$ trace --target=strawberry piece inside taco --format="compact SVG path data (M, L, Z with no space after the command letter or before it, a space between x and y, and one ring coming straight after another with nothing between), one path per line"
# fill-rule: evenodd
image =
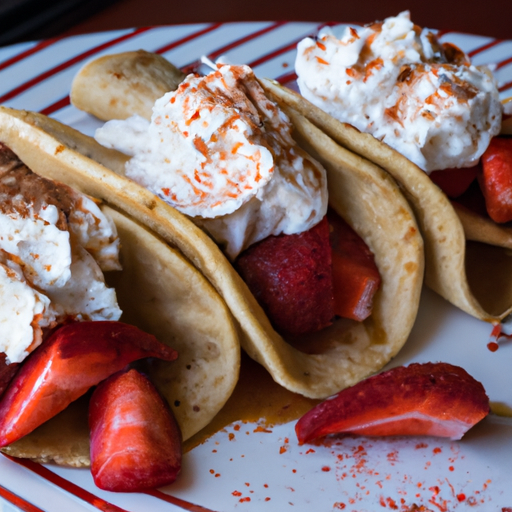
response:
M485 321L498 322L512 310L512 292L504 276L512 272L512 262L507 252L499 249L512 247L512 230L506 226L502 227L460 205L474 202L475 166L491 141L500 131L503 110L495 80L488 69L472 65L467 57L452 45L441 44L433 32L414 26L406 12L361 29L349 28L341 38L328 31L321 32L317 39L308 38L299 44L296 66L302 93L308 100L269 81L264 82L265 90L279 101L297 110L339 144L385 169L401 186L417 217L426 245L426 284L464 311ZM465 177L453 186L448 177L434 181L444 182L447 190L458 198L454 204L433 182L426 173L443 173L446 168L448 174ZM381 65L370 65L380 58ZM316 59L322 54L325 64Z
M96 138L105 145L128 152L133 157L126 165L127 175L154 192L205 229L224 250L228 257L236 261L235 265L269 317L274 328L283 335L307 334L332 324L334 317L333 273L329 229L325 216L327 205L327 183L324 169L297 145L291 136L291 124L283 112L268 100L248 66L222 66L205 77L189 75L174 92L169 92L156 102L151 122L135 116L125 121L111 121L97 131ZM336 294L339 304L354 284L337 269ZM379 276L375 266L376 278L366 301L367 317L371 311L371 299L378 288ZM360 318L339 306L338 313L356 319ZM345 260L352 271L358 268L345 252ZM120 129L126 135L120 140Z
M376 166L345 151L296 113L283 111L263 90L249 67L222 65L205 77L189 75L177 89L156 101L151 120L138 117L107 122L96 134L98 140L131 156L123 173L146 188L138 194L148 198L147 189L186 215L186 219L179 217L173 209L166 210L157 203L159 210L144 219L165 238L182 244L195 263L222 294L239 323L242 334L242 345L249 355L265 366L276 381L291 390L312 397L326 396L380 367L404 344L416 314L423 269L422 243L410 210L396 186ZM283 238L297 236L315 228L325 216L329 204L360 235L367 250L374 255L381 283L371 309L371 300L365 302L366 320L359 322L334 316L331 325L301 336L300 350L291 346L273 327L252 294L229 263L204 236L206 231L231 262L253 245L266 242L270 237ZM404 311L400 318L387 312L397 307ZM190 220L204 231L193 230ZM358 284L358 294L367 288Z

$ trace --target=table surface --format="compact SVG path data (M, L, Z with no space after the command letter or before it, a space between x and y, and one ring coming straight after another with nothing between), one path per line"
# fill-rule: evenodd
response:
M393 15L407 9L411 11L413 21L421 26L491 36L502 39L512 39L512 0L431 0L427 1L395 0L355 0L351 2L345 2L341 0L324 0L320 2L297 0L258 0L254 1L226 0L198 0L179 2L168 0L120 0L62 32L67 35L139 26L189 23L209 21L246 21L279 20L302 21L337 21L367 23Z

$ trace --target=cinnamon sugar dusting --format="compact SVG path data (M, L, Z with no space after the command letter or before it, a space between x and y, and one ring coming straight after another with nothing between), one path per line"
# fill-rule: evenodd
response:
M392 146L427 172L439 169L474 166L487 146L490 138L500 132L502 109L496 83L489 70L471 65L468 56L453 44L441 43L433 32L412 24L407 11L389 18L385 22L356 29L350 27L339 37L329 28L322 29L317 38L321 46L309 37L299 43L296 64L299 88L304 97L334 117L374 136Z
M220 65L207 76L188 75L176 91L168 93L155 102L151 123L136 117L123 121L110 121L96 132L96 138L103 144L134 156L126 165L127 175L194 220L209 233L231 259L252 244L271 235L300 233L309 229L319 222L327 210L327 189L324 169L297 145L291 135L292 125L276 103L269 101L249 66Z
M0 289L0 352L9 364L20 362L41 343L46 332L66 320L96 320L117 319L121 316L114 290L106 288L101 270L120 269L118 257L119 243L114 225L104 215L94 201L76 192L67 186L38 176L25 166L9 148L0 142Z

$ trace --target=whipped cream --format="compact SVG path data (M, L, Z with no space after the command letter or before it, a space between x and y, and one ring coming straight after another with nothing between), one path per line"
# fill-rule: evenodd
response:
M0 166L0 353L5 353L8 363L20 362L42 342L45 331L70 318L77 320L118 320L121 315L114 290L106 287L102 270L119 269L119 242L115 227L92 200L61 184L55 184L32 173L5 147L1 147L3 160Z
M32 287L25 280L21 268L13 263L9 266L0 263L0 351L6 353L6 360L8 364L23 361L30 351L41 343L43 328L49 328L55 324L56 317L51 310L49 298Z
M248 246L271 235L299 233L312 227L322 219L327 210L327 194L325 170L295 143L291 135L291 124L287 116L265 96L251 69L246 66L219 65L218 69L204 77L189 75L174 92L170 92L155 102L151 123L137 116L124 121L109 121L95 133L96 139L103 145L114 148L132 156L126 166L126 175L146 187L203 227L222 246L229 257L233 259Z
M299 43L295 66L301 95L334 117L374 136L399 151L427 172L446 168L474 166L487 147L491 138L500 132L502 108L495 81L488 70L471 65L467 56L453 45L439 43L433 33L412 24L408 11L361 29L348 28L339 40L329 28L322 30L317 39L307 38Z

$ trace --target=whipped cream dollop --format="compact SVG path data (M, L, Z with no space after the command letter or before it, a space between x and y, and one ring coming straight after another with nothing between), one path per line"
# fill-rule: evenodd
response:
M68 319L79 320L118 320L121 315L114 290L106 287L102 270L119 269L119 242L115 226L103 213L95 202L64 185L55 183L35 175L7 148L0 144L0 352L5 353L7 363L20 362L41 343L45 332Z
M453 45L440 43L432 32L412 24L408 11L361 29L347 28L341 38L335 37L329 28L323 29L316 39L306 38L299 43L295 66L301 95L334 117L376 137L397 150L426 171L474 166L487 147L491 138L500 131L502 109L495 81L488 70L471 65L468 57Z
M203 227L224 249L227 255L233 259L248 246L271 235L300 233L312 227L322 219L327 210L327 190L325 170L296 144L291 135L292 126L288 118L264 93L250 68L246 66L219 65L217 69L204 77L189 74L176 91L168 93L155 102L151 122L136 116L123 121L110 121L97 131L95 137L103 145L114 148L132 156L126 166L126 175L146 187Z

